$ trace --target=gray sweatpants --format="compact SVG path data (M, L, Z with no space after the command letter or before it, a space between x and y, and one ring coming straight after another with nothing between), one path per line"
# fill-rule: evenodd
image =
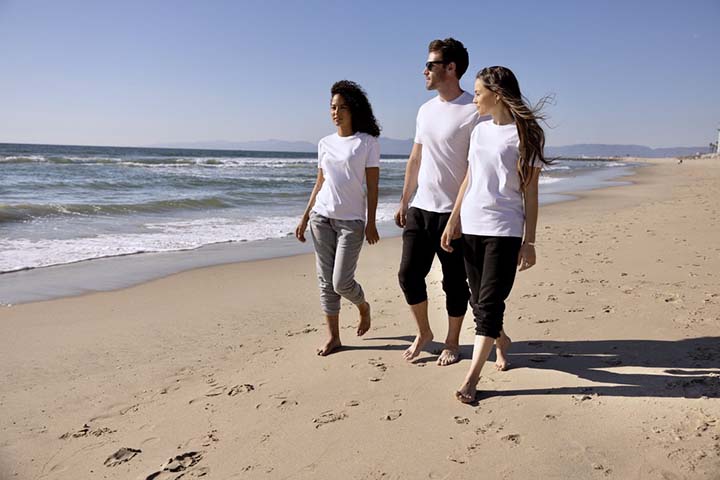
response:
M340 311L341 295L356 305L365 303L364 293L360 284L355 281L354 275L364 238L365 223L361 220L341 220L333 219L311 212L309 224L316 254L316 263L320 294L321 308L326 315L337 315Z

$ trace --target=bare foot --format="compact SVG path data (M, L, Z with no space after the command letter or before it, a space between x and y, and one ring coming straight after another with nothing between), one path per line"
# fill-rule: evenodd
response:
M421 334L417 335L414 341L410 347L404 351L403 356L404 360L410 361L414 359L419 355L422 350L429 342L433 340L434 336L431 331L426 334Z
M342 346L339 338L330 338L326 344L317 349L316 353L320 356L326 356L328 355Z
M370 328L371 324L371 312L370 303L366 302L357 306L360 314L360 320L357 329L357 336L361 336L365 334Z
M456 398L461 402L467 404L475 402L476 400L477 391L475 386L472 386L466 383L464 383L459 390L458 389L455 393Z
M445 366L453 364L459 362L460 356L459 348L455 347L454 348L446 347L441 353L437 360L437 365L441 366Z
M507 353L512 343L511 339L502 331L500 337L497 338L495 342L496 348L496 359L495 366L498 371L506 371L510 363L507 359Z

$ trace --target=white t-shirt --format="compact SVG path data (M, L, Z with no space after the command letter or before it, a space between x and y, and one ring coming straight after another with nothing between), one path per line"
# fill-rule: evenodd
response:
M467 234L488 236L523 237L525 216L520 176L517 171L517 163L519 156L519 139L516 124L498 125L491 120L487 120L478 124L474 129L471 136L468 161L470 172L470 177L461 208L461 217L462 233ZM538 168L543 164L536 159L533 165Z
M365 133L357 133L346 137L342 137L335 133L321 139L318 146L318 167L323 170L324 182L316 197L313 209L316 213L326 217L341 220L366 220L365 168L379 167L380 161L380 150L377 138Z
M466 174L468 149L471 132L480 119L472 101L473 97L465 91L453 101L443 101L438 95L421 106L417 115L416 132L414 142L422 145L422 157L418 177L418 188L410 205L424 210L441 213L451 212L461 184Z

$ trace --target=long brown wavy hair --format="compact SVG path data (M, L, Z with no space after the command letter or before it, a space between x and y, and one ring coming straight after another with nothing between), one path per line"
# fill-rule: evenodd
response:
M546 159L544 154L545 134L538 121L544 121L545 117L541 112L542 108L552 100L552 96L545 96L534 106L530 106L528 101L522 96L517 78L510 69L500 66L485 67L475 77L489 90L496 94L504 105L511 112L517 127L519 139L519 155L517 167L521 182L521 187L524 192L532 177L533 160L538 159L544 164L550 164L551 160Z

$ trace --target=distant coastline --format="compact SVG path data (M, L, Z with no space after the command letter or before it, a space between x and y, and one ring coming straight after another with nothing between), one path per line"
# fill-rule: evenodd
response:
M316 154L316 144L303 141L290 141L270 139L261 141L236 142L220 140L216 141L174 142L161 143L144 146L65 145L39 143L35 144L4 142L0 142L0 146L25 146L32 147L45 146L79 148L85 149L94 147L98 148L139 149L161 149L207 151L232 151L295 154L301 159ZM594 160L607 159L615 160L628 157L653 158L681 157L710 153L709 146L671 147L655 148L640 145L590 144L575 144L562 146L546 146L546 155L553 158L572 159L590 159ZM413 139L404 140L380 137L381 149L385 158L406 158L412 147Z
M546 156L562 158L582 158L586 159L635 157L646 158L661 158L702 154L710 152L708 146L671 147L655 148L642 145L596 144L585 143L560 146L546 146ZM310 142L269 139L261 141L235 142L221 140L215 141L183 142L175 142L151 145L150 148L180 148L203 149L232 150L247 150L285 152L316 152L316 144ZM380 137L381 152L391 155L408 155L412 148L413 139L396 139L384 137Z

